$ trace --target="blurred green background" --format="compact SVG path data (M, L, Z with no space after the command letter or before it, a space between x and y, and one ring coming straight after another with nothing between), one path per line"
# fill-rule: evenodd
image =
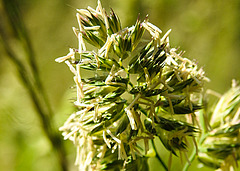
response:
M206 87L222 93L229 88L233 78L240 80L240 0L221 0L217 1L209 0L102 0L102 5L108 12L111 7L117 13L121 21L123 27L134 25L139 13L142 20L148 13L150 22L159 27L164 33L171 28L170 41L172 47L178 47L186 52L184 56L197 61L204 69L211 82L207 83ZM72 74L64 64L57 64L54 59L60 56L67 54L69 47L77 47L77 41L71 27L77 25L76 16L76 8L85 8L88 6L95 8L98 0L18 0L19 7L22 12L24 21L33 46L42 82L54 113L53 121L56 127L60 127L72 111L71 102L75 94L70 88L74 83L72 78ZM23 86L17 73L16 68L5 52L3 44L6 40L2 40L0 46L0 170L9 171L15 170L50 171L60 170L56 157L48 140L44 133L38 117L26 90ZM69 166L69 170L78 170L74 165L75 149L71 142L65 140L64 144L67 150L66 154ZM11 44L20 58L24 61L24 55L18 41L11 39ZM151 170L159 170L162 166L154 159L151 160ZM158 151L167 161L168 155L160 146ZM181 163L174 160L173 170L179 170ZM196 170L199 163L195 161L189 170ZM4 13L1 12L1 21L5 27L4 20ZM0 9L2 12L4 8L1 0Z

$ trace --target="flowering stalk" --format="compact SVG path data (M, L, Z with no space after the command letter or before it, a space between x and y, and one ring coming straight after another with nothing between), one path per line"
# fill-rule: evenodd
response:
M235 170L238 166L238 162L240 155L240 141L239 137L240 137L239 131L240 127L240 87L234 79L232 86L224 95L223 94L216 105L214 106L210 121L210 129L207 135L199 146L199 150L198 159L203 163L208 166L212 167L218 170Z
M77 148L77 154L76 163L79 167L79 170L109 170L113 169L118 170L124 169L129 170L148 170L147 162L149 149L149 141L153 142L154 138L159 138L166 149L173 155L183 154L187 155L189 136L195 142L194 136L200 131L197 127L197 122L195 112L201 109L203 105L200 101L203 85L207 79L204 75L204 70L198 68L197 64L186 58L182 57L183 53L178 51L170 46L169 38L170 30L161 37L162 31L154 25L149 22L147 17L144 21L137 20L135 25L123 29L117 16L112 9L109 16L98 0L98 5L96 9L89 7L86 9L79 9L77 14L78 28L72 28L79 42L78 48L70 48L70 52L65 56L56 59L57 62L65 62L69 67L74 76L74 80L76 84L77 94L76 100L74 103L78 112L73 113L60 129L63 133L64 139L71 139ZM82 70L89 70L89 75L82 75ZM166 166L162 161L158 153L157 156L166 170ZM143 35L149 36L148 40L143 41ZM170 170L171 163L169 163L168 168ZM144 145L140 144L144 141Z

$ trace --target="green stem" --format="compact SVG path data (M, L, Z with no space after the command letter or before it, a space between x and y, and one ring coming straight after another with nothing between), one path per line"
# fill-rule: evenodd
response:
M156 157L162 165L165 170L168 171L168 168L164 162L161 158L158 153L153 139L151 140L153 148L156 154Z
M187 171L189 167L195 158L197 154L197 152L196 148L194 148L191 155L189 159L190 162L186 162L186 164L184 166L183 171ZM204 133L206 132L202 133L202 134L199 141L198 146L202 144L207 137L208 135L208 133Z
M201 129L202 132L199 140L198 145L197 147L193 149L192 153L189 159L190 162L186 162L186 164L184 166L183 171L187 171L190 165L193 161L195 158L197 154L197 152L196 148L198 148L204 141L208 135L208 124L206 123L206 119L204 113L207 112L203 109L204 110L200 110L199 113L199 122ZM204 101L202 101L202 104L204 104Z
M191 155L189 159L190 162L186 162L186 164L184 166L183 171L187 171L190 165L191 162L192 164L192 162L195 158L197 154L196 149L197 148L194 148ZM201 137L198 144L200 144L198 146L202 144L207 137L208 135L208 133L203 133L201 136Z
M190 163L192 163L196 156L196 148L194 148L190 157L189 158L189 162L185 162L187 163L184 165L183 171L187 171L190 165Z

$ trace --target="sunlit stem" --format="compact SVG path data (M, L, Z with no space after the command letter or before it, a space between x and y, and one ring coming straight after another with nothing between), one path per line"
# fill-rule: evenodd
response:
M152 146L156 154L156 157L162 165L165 170L168 171L168 168L164 162L161 158L158 153L153 139L151 139Z

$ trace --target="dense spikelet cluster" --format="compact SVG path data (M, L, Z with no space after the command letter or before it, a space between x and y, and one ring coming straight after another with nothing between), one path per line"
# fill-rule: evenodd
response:
M222 171L226 171L235 170L238 165L237 161L240 157L240 131L239 133L240 127L240 86L234 80L232 86L224 95L223 94L216 105L213 109L211 116L210 124L211 128L202 144L200 145L199 150L199 160L206 165Z
M77 93L76 101L74 103L77 109L68 119L60 129L63 133L64 139L68 139L72 141L77 148L77 154L76 163L79 167L79 170L119 170L123 169L130 170L148 170L147 159L149 148L149 141L155 138L159 138L164 146L171 154L186 153L188 145L187 137L193 137L198 131L195 124L195 111L202 108L199 98L205 80L204 71L198 68L197 64L186 58L182 57L182 52L177 52L177 49L171 47L169 41L170 29L166 34L162 35L162 31L154 25L149 22L147 17L144 21L137 20L135 24L130 27L122 28L119 19L112 9L109 16L98 0L98 5L96 9L90 8L77 10L77 19L79 26L78 28L72 28L79 41L78 48L70 48L70 52L65 56L56 59L57 62L65 62L69 67L74 76ZM81 75L82 70L88 70L89 74Z

